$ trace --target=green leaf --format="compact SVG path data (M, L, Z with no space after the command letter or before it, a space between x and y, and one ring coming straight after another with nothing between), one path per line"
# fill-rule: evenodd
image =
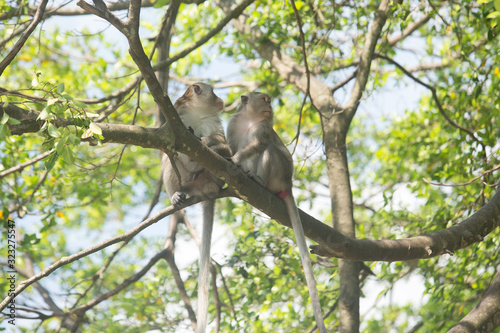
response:
M154 8L161 8L166 6L170 1L168 0L157 0L154 4Z
M7 123L10 117L9 116L6 112L4 112L1 121L0 119L0 124L2 124L2 125Z
M69 136L64 136L66 137L61 138L57 144L56 146L56 150L59 155L61 155L65 144L66 144L68 137Z
M55 151L53 154L51 154L47 161L45 163L45 167L47 170L51 170L53 168L58 157L58 155Z
M95 123L91 122L89 128L92 132L93 133L98 135L102 135L102 131L100 127Z
M70 141L72 145L76 145L80 144L81 140L79 137L72 133L70 133L69 137L69 141Z
M8 123L11 125L17 125L21 124L21 121L20 121L16 119L11 117L10 119L9 117Z
M44 108L40 113L38 117L37 116L37 120L45 120L49 118L49 113L47 108Z
M47 102L47 106L50 106L56 104L59 100L60 99L54 98L49 98Z
M62 150L62 156L65 162L71 164L73 164L75 160L75 157L71 149L72 148L68 146L64 146Z
M80 101L75 99L76 100L73 100L74 105L80 108L85 109L89 107L84 103Z
M500 11L495 11L493 12L488 15L487 14L487 18L491 19L495 19L500 17Z
M48 123L48 126L47 131L50 136L56 138L60 137L60 134L57 128L52 123Z
M24 248L24 247L28 248L41 242L41 238L35 233L32 234L25 234L23 235L23 239L21 240L19 245Z
M0 139L6 136L10 136L11 134L9 129L7 125L8 124L1 124L0 127Z
M61 83L57 88L57 93L62 94L64 92L65 88L65 87L64 83Z

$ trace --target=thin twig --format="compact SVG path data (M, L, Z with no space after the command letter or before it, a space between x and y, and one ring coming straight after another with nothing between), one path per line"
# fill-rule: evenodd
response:
M223 284L225 291L228 296L229 301L231 305L231 310L233 315L233 319L237 322L238 322L237 318L234 304L231 293L230 294L229 288L227 285L226 280L223 274L222 273L222 266L214 260L212 260L214 263L219 269L220 274Z
M312 98L310 95L310 72L307 60L306 46L304 33L303 31L301 18L296 7L294 0L291 0L291 4L294 11L295 16L297 20L302 47L301 46L304 62L307 82L306 87L306 92L300 109L298 122L297 127L297 133L293 139L291 140L296 142L292 151L292 155L294 153L298 143L299 139L301 126L301 122L303 111L307 98L310 97L312 102Z
M500 169L500 163L493 168L489 170L481 172L481 175L475 177L466 182L457 184L438 183L430 181L423 177L423 181L429 184L434 185L440 186L457 187L468 185L472 183L486 175L491 173L499 169Z
M348 76L343 80L339 82L332 87L330 89L332 93L341 88L351 81L351 80L355 78L357 74L357 69L356 69Z
M437 91L436 87L430 85L424 82L416 77L401 65L397 62L391 58L381 54L377 53L376 52L375 56L381 58L391 63L401 70L403 73L418 83L431 91L434 100L439 111L448 123L460 130L466 133L475 141L479 143L482 147L484 152L486 149L484 145L479 138L477 138L475 134L469 129L462 126L457 123L448 116L444 110L440 101L437 95Z
M56 149L52 149L48 151L26 162L22 163L4 171L0 172L0 179L12 173L21 171L26 167L36 163L37 162L43 159L52 154L55 150Z
M57 261L53 264L32 277L19 283L18 287L3 300L0 304L0 311L2 311L13 298L18 295L29 286L52 273L59 268L103 249L119 242L124 241L135 236L137 234L149 226L159 221L165 217L180 209L184 208L184 206L176 208L176 207L171 206L164 209L150 218L141 223L129 231L106 240L98 244L87 248L72 255L64 257ZM188 200L189 204L190 205L200 200Z
M184 217L184 212L177 212L171 216L169 230L166 241L164 247L165 255L164 257L168 264L172 272L172 274L181 298L188 313L188 316L191 322L191 324L194 330L196 329L196 316L194 311L190 300L186 290L184 282L181 276L180 271L175 261L175 242L178 224Z

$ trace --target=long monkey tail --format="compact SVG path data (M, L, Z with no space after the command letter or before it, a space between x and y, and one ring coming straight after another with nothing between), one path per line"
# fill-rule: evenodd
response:
M205 333L207 324L209 297L209 274L210 254L211 240L213 227L214 215L215 200L207 200L202 202L203 214L203 223L202 238L200 252L199 269L198 292L197 328L196 333Z
M286 197L282 198L285 202L295 235L296 241L297 242L307 283L315 317L317 326L321 333L327 333L327 331L323 319L319 297L314 276L304 233L299 214L293 195L292 195L291 191Z

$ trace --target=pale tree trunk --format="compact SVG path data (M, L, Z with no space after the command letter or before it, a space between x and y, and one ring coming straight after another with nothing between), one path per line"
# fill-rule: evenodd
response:
M298 64L281 50L279 46L265 38L259 27L251 27L245 23L248 17L245 13L232 21L235 28L246 36L246 40L260 55L263 59L268 60L281 77L305 93L309 93L312 103L321 115L324 142L327 161L327 172L331 197L331 205L333 220L333 227L347 236L355 238L355 226L353 216L353 205L347 158L346 136L352 119L358 107L367 81L375 46L387 17L388 5L388 0L383 0L380 5L367 36L366 42L360 58L355 84L349 103L345 107L338 106L333 97L332 90L324 83L312 75L308 75L304 67ZM340 332L359 332L359 263L347 260L339 260L340 291L339 296L339 310ZM235 2L231 0L218 0L218 4L227 14L235 6ZM310 88L307 92L308 80Z

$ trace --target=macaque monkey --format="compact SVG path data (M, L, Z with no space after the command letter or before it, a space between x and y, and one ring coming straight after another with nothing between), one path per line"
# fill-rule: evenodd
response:
M172 204L179 205L186 199L186 195L200 197L206 200L202 202L203 214L203 221L202 242L200 251L198 291L197 333L204 333L207 325L209 295L209 272L210 250L214 216L215 197L221 189L224 183L185 154L179 153L172 157L174 166L167 155L163 155L162 162L163 182ZM227 158L232 155L227 144L219 115L225 106L223 100L216 96L211 86L203 83L195 83L175 102L174 106L179 114L182 121L201 141L217 153ZM178 170L179 178L174 168Z
M327 333L323 320L317 289L304 233L296 204L292 192L293 160L291 155L273 128L273 110L271 104L271 98L265 93L253 92L249 94L241 96L241 103L237 111L228 124L227 134L228 142L233 153L232 161L238 165L254 179L279 197L285 202L287 209L297 241L318 328L323 333Z

